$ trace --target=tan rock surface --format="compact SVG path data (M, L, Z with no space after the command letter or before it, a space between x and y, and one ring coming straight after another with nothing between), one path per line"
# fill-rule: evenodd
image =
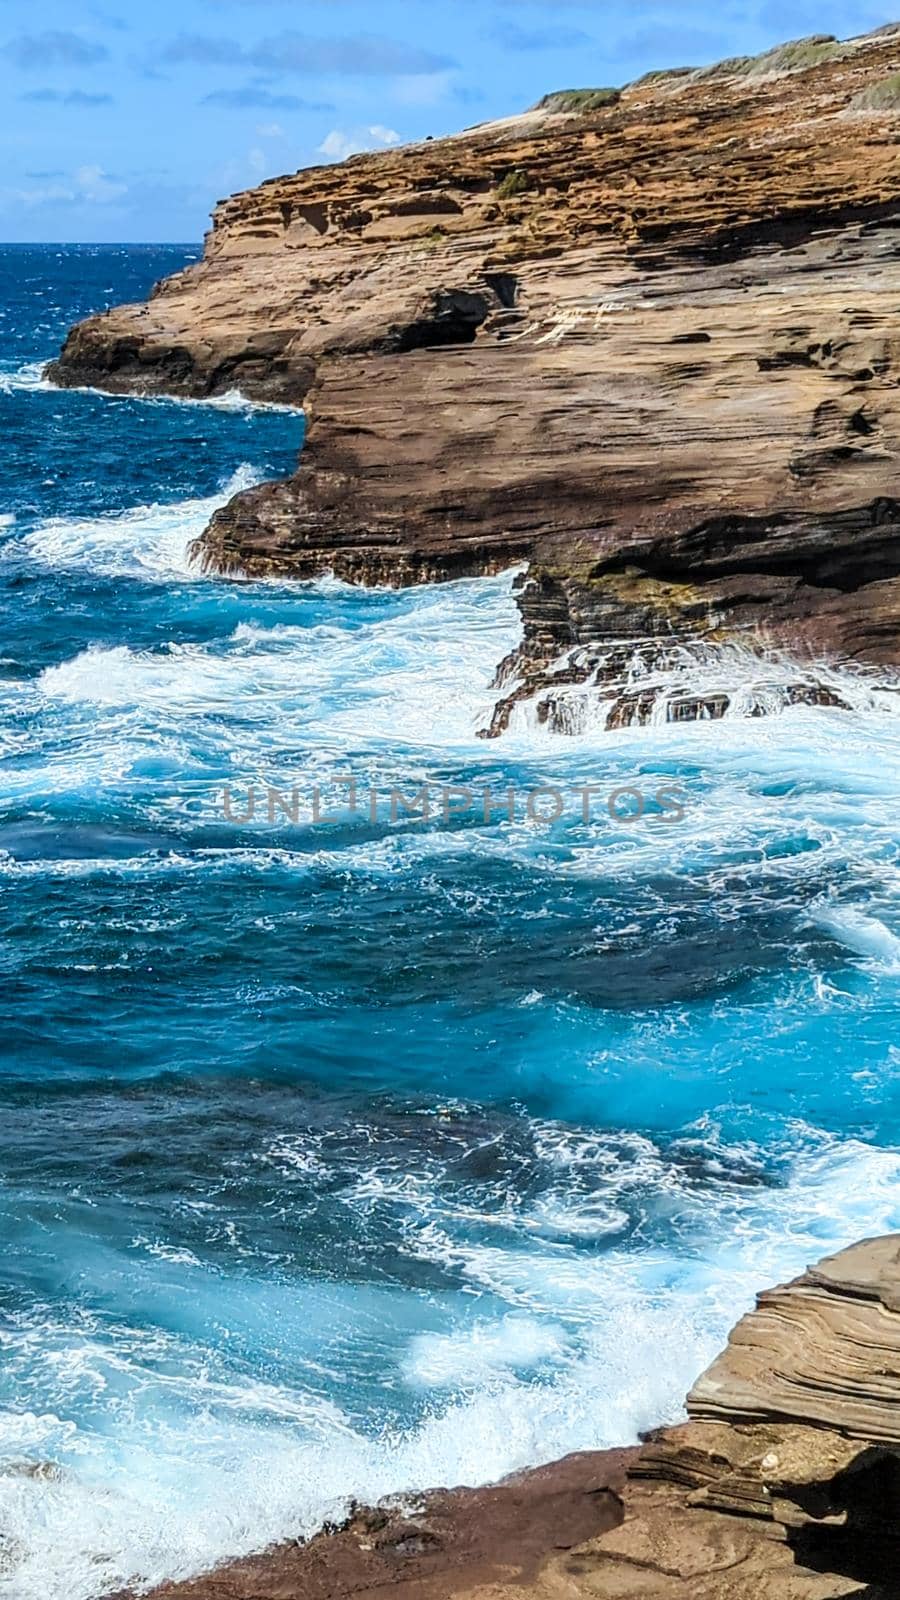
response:
M831 1427L852 1438L900 1446L900 1237L889 1236L857 1244L817 1265L789 1284L761 1294L756 1309L733 1330L726 1349L694 1386L688 1398L688 1414L696 1419L726 1421L786 1421Z

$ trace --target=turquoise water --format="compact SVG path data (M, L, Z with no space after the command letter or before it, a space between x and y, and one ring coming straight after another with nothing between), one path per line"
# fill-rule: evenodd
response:
M844 680L853 713L795 708L778 717L555 738L523 716L499 744L480 742L494 667L519 637L512 576L399 593L213 580L191 568L186 546L235 487L291 470L303 419L229 399L215 407L51 391L40 374L70 322L92 308L138 296L196 251L56 248L0 251L0 417L5 447L0 504L0 1181L0 1594L22 1600L90 1600L125 1584L188 1574L277 1538L310 1532L351 1497L487 1478L574 1449L622 1442L678 1412L684 1391L758 1288L852 1237L900 1225L897 1007L900 990L900 715L891 685ZM390 818L390 788L517 788L515 817ZM611 820L603 796L624 784L650 794L680 785L685 817ZM226 819L224 785L242 811L250 785L299 790L300 818ZM527 818L524 796L541 784L566 790L565 813L549 826ZM332 805L347 774L383 798L374 817ZM714 670L748 686L759 669L738 654ZM598 786L589 823L569 790ZM309 815L316 784L330 817Z

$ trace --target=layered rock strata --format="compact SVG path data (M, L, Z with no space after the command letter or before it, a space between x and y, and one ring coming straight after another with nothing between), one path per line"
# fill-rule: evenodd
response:
M147 306L119 308L74 329L52 373L59 383L206 395L237 386L252 397L308 406L309 438L295 477L240 494L214 518L197 554L212 571L309 577L328 569L353 582L402 584L487 573L524 561L522 647L506 670L492 732L501 732L520 699L537 697L546 721L573 728L592 704L611 725L644 720L658 701L653 676L634 675L635 644L663 662L673 640L704 649L732 640L764 659L777 652L892 667L900 660L900 323L900 155L889 87L900 68L900 27L844 43L820 39L705 71L652 75L595 110L544 109L459 135L273 180L218 206L202 263L160 286ZM723 714L733 700L729 687L675 704L672 715ZM814 701L825 690L813 664L784 688Z
M486 1489L445 1491L367 1511L354 1507L344 1524L304 1544L286 1546L193 1582L162 1589L157 1600L347 1600L350 1595L375 1600L514 1600L834 1600L846 1596L883 1600L900 1595L900 1234L857 1244L760 1297L756 1309L739 1323L723 1353L698 1381L687 1401L689 1422L653 1433L639 1449L578 1456Z

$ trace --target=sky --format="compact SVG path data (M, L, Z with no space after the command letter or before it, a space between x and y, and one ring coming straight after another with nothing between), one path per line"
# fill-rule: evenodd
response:
M847 38L900 17L900 0L887 7L870 0L499 0L98 0L0 0L0 241L199 242L216 200L278 174L466 126L522 110L553 89L621 85L652 68L706 63L819 31Z

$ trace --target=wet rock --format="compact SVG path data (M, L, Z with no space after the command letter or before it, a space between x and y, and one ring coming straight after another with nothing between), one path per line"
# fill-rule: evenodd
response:
M302 1545L289 1544L190 1583L163 1586L153 1600L341 1600L363 1595L377 1600L439 1600L458 1593L520 1594L523 1600L549 1556L576 1548L617 1525L623 1514L621 1495L627 1467L637 1452L625 1450L575 1456L484 1489L438 1491L420 1498L413 1509L397 1500L375 1510L355 1507L342 1525Z

